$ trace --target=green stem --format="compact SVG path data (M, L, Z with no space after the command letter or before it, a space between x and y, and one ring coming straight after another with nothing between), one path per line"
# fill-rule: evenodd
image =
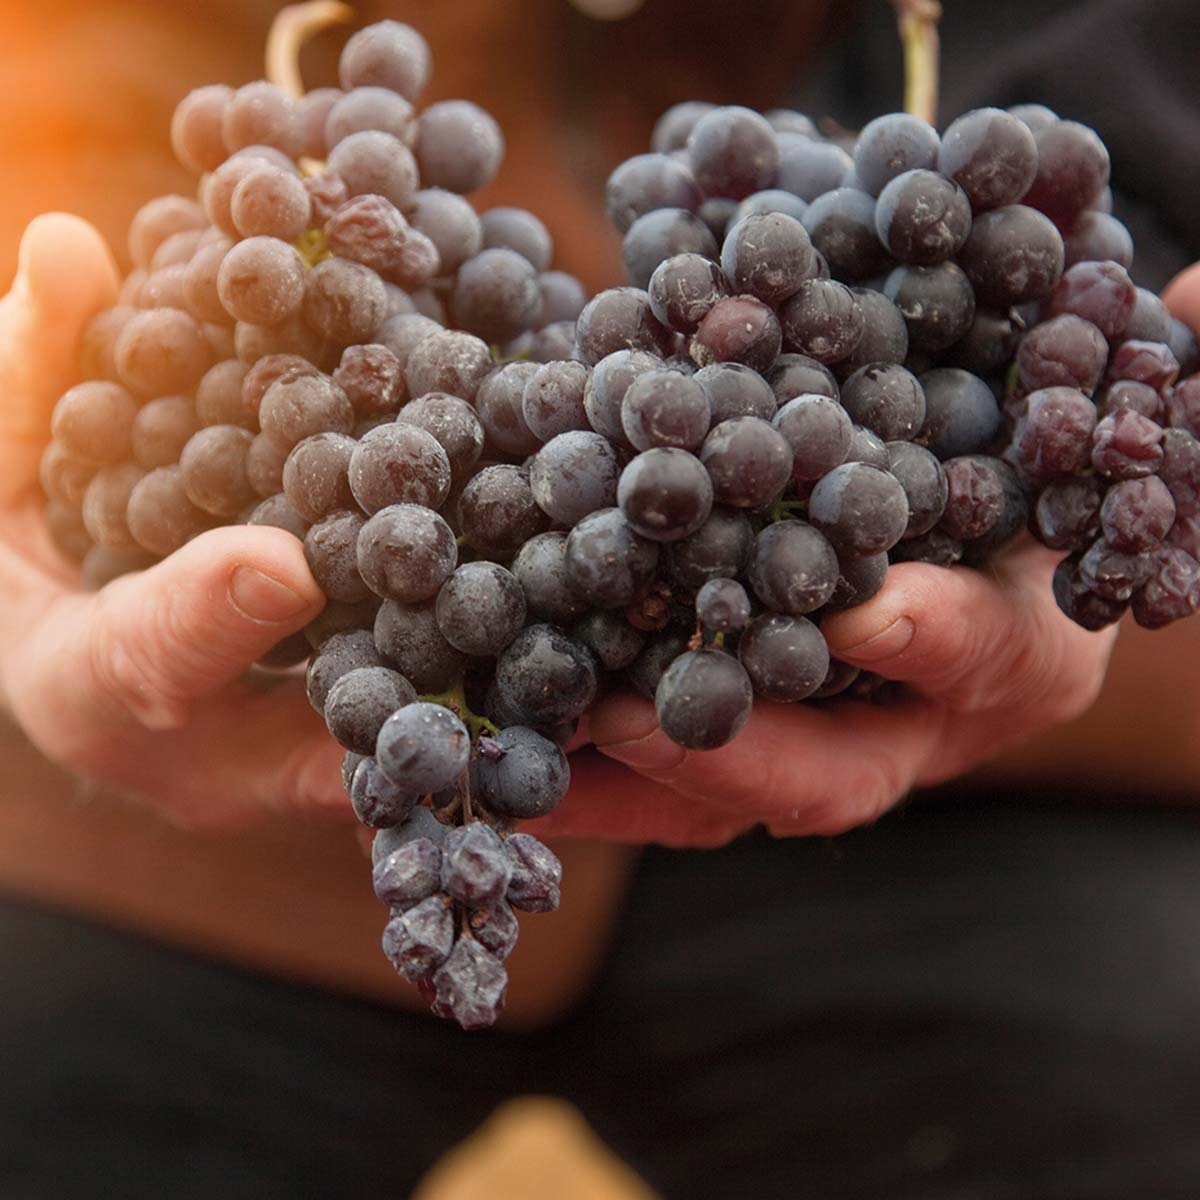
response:
M423 695L422 700L431 703L439 704L454 711L467 726L472 738L472 743L476 743L480 736L495 736L500 732L499 728L487 718L474 713L467 704L463 684L460 678L452 687L443 693Z
M939 51L938 22L942 14L941 5L935 0L890 0L897 13L898 29L903 49L905 70L904 108L907 112L932 124L936 124L939 83Z

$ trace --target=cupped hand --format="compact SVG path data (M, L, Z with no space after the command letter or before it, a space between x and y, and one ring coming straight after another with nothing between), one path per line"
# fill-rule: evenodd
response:
M908 685L907 696L882 706L841 699L821 706L776 704L756 699L753 714L735 741L714 751L686 751L659 730L653 704L625 693L605 700L591 713L588 728L593 747L575 756L577 783L562 806L541 823L543 833L588 834L677 845L718 845L761 823L777 836L834 834L877 819L913 788L947 781L1038 731L1082 714L1099 692L1116 630L1090 633L1073 624L1057 609L1049 584L1058 555L1024 539L997 557L986 571L907 563L892 567L883 590L866 604L828 617L821 625L834 657ZM661 787L656 797L624 785L623 767Z
M51 546L43 520L37 472L55 399L76 379L77 342L87 321L116 295L117 275L110 254L95 229L76 218L54 213L34 220L23 236L18 277L0 308L0 697L28 736L48 757L105 785L136 795L175 822L191 827L226 828L248 825L271 814L304 813L351 818L338 773L341 754L294 680L266 688L244 680L245 668L318 614L324 603L297 540L284 531L263 527L228 527L205 533L156 567L119 578L93 594L80 591L77 574Z

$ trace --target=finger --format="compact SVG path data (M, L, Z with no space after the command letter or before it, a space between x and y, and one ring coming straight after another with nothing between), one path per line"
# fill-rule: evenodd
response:
M116 580L96 594L65 596L40 625L40 641L23 655L23 665L13 677L36 681L22 699L28 719L77 730L86 744L113 727L133 723L151 730L178 729L186 720L191 703L234 679L249 665L286 636L300 629L317 615L325 602L307 567L301 544L290 533L266 527L227 527L201 535L151 569Z
M756 823L753 816L740 820L672 790L669 786L641 776L591 748L571 754L572 777L570 790L560 805L548 816L521 824L521 830L542 837L594 837L627 844L658 844L675 847L714 847L723 845Z
M622 695L606 700L592 712L590 727L596 749L650 779L736 819L741 829L761 822L777 835L834 834L875 820L907 792L938 748L944 710L915 697L886 708L847 702L821 708L756 701L750 720L731 743L712 751L687 750L670 741L658 726L653 705L636 696Z
M1056 608L1050 582L1059 555L1028 542L1000 556L988 572L965 568L947 569L920 564L900 564L890 569L884 589L867 603L826 618L821 627L835 658L903 682L961 712L1009 710L1038 723L1077 716L1098 692L1115 630L1091 633L1079 628Z
M44 438L48 411L63 390L78 378L77 350L80 336L89 319L116 299L119 279L114 260L98 231L80 218L58 212L36 218L26 229L20 245L18 271L11 291L0 303L0 378L4 399L0 412L4 430L16 436Z
M1194 330L1200 329L1200 263L1196 263L1184 270L1172 280L1162 294L1162 298L1170 312Z

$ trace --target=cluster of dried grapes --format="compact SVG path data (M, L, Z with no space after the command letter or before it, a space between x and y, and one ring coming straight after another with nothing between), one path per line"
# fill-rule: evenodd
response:
M242 521L293 532L329 602L318 620L268 655L267 668L308 664L308 696L346 752L344 782L358 818L374 829L374 890L390 908L383 950L440 1012L468 1027L491 1024L501 1009L518 910L555 908L562 874L553 853L514 824L552 811L569 787L566 744L601 689L629 685L655 701L662 729L683 746L708 750L732 740L749 717L755 693L782 702L874 693L874 681L828 656L821 615L873 597L892 562L979 563L1029 525L1047 545L1070 552L1055 578L1059 605L1088 628L1114 621L1128 605L1139 622L1156 627L1200 607L1200 380L1194 336L1128 278L1132 240L1106 209L1109 158L1096 134L1038 107L968 112L943 133L904 113L872 121L847 151L798 114L689 103L671 108L654 129L653 150L616 168L606 194L632 284L587 298L575 278L549 269L553 246L543 223L523 209L476 211L463 196L492 179L504 153L496 122L466 100L413 108L430 69L428 46L410 27L386 21L353 35L341 55L341 85L294 100L269 83L198 89L179 105L171 133L180 160L201 174L200 201L166 196L143 207L129 230L134 267L117 306L95 319L81 349L85 381L58 402L43 472L51 533L93 586L162 558L213 525Z

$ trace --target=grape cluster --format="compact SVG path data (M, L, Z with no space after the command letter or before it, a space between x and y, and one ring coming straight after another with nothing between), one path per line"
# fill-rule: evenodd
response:
M235 522L281 527L298 538L328 603L318 618L259 664L273 670L307 664L307 696L345 752L344 783L358 819L374 830L374 891L390 911L383 952L441 1013L470 1028L492 1023L502 1006L518 911L557 907L562 870L550 850L515 824L551 812L569 789L568 748L580 718L604 689L627 685L654 701L663 731L685 748L714 749L737 736L759 695L780 702L880 697L881 681L830 658L821 619L876 595L893 561L978 565L1025 528L1067 555L1055 576L1055 597L1072 619L1096 629L1129 608L1143 625L1163 625L1200 607L1200 357L1193 334L1128 277L1133 241L1107 209L1108 156L1095 133L1038 107L970 112L939 133L905 113L878 118L847 145L824 138L799 112L678 104L657 122L650 151L617 166L606 188L630 283L587 298L577 279L555 270L547 227L523 208L476 212L466 196L492 179L503 157L503 135L487 112L464 100L415 107L431 67L427 44L413 29L389 20L355 33L341 54L340 85L294 99L269 82L194 90L177 108L171 134L178 158L200 175L199 200L167 195L142 207L129 230L133 264L117 305L94 319L80 348L84 381L60 398L42 471L50 533L92 586L159 560L210 527Z

